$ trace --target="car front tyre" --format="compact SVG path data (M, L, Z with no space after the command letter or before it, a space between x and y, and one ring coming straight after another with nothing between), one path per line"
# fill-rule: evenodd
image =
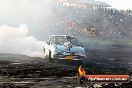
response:
M52 53L49 49L49 56L48 54L49 58L48 56L49 62L53 62L53 60L51 56L51 52Z

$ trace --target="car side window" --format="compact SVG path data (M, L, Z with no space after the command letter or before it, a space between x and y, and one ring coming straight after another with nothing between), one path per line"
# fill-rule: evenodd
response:
M49 39L49 43L52 44L53 39L52 37Z

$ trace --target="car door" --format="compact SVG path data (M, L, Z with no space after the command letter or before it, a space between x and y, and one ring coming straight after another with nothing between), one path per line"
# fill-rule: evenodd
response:
M49 57L49 51L51 51L52 44L53 38L52 36L47 42L45 48L45 52Z

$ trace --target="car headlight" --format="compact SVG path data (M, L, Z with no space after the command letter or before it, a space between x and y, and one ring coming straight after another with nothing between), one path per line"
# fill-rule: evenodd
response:
M85 56L86 56L84 52L77 52L76 55Z
M56 49L56 54L63 54L65 52L57 50Z

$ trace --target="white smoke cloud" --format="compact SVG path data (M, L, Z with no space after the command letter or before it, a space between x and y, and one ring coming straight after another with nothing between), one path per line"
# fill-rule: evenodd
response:
M18 27L13 27L6 25L1 25L0 28L0 53L11 53L22 54L32 56L37 56L42 57L43 53L42 55L42 41L37 41L33 36L29 36L28 34L28 30L27 25L21 25Z

